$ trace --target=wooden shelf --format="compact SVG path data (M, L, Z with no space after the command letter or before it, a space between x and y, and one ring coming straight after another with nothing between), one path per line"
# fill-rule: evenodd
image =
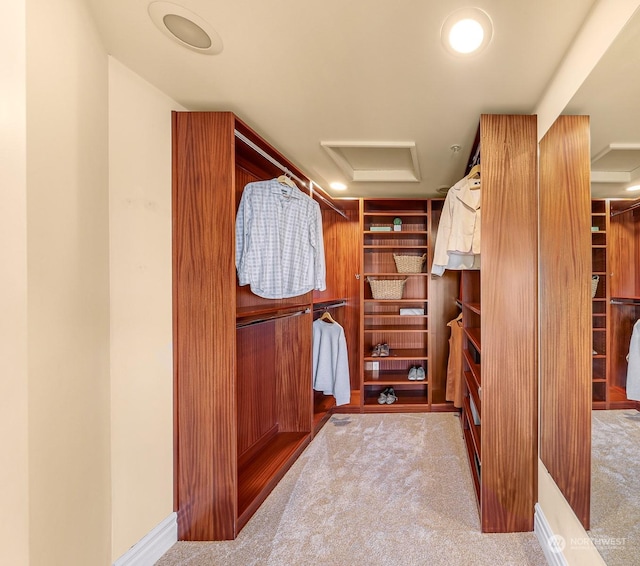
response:
M307 433L299 433L289 432L276 434L262 449L249 460L245 466L238 468L238 517L242 516L251 506L257 502L261 503L290 466L309 441L311 436Z
M480 494L480 470L477 469L475 459L476 455L473 448L473 442L471 430L471 426L475 426L472 421L469 424L469 428L465 428L463 424L463 431L470 469L474 489L476 497L476 501L479 508L481 499ZM463 422L468 422L465 415L463 418Z
M386 250L384 251L395 250L402 250L406 249L419 250L423 250L427 252L428 246L424 245L416 245L397 243L399 244L380 245L382 244L370 245L364 245L363 247L366 252L371 251ZM396 275L402 275L401 273Z
M393 230L385 231L369 230L362 233L367 236L372 235L378 236L379 235L400 237L408 235L416 235L425 236L429 233L427 231L417 230L405 230L397 231Z
M377 402L379 392L374 396L366 398L364 405L366 409L383 412L403 412L403 409L411 409L420 408L424 410L428 408L428 398L426 386L423 391L416 390L412 392L394 390L398 399L395 403L382 405Z
M375 357L368 355L363 358L366 361L400 360L428 360L427 352L423 349L390 349L390 356L379 357Z
M428 332L428 330L425 326L407 325L374 325L376 326L365 327L364 332L386 332L395 333L402 332L417 333L421 333Z
M405 298L403 299L364 299L364 303L375 303L386 304L392 303L413 304L417 304L428 303L428 298L423 298L409 299Z
M465 397L463 402L464 404L463 408L466 414L466 419L469 426L469 430L471 433L471 437L473 444L473 450L477 456L480 465L482 461L481 454L481 425L476 425L474 421L473 414L470 403L469 397Z
M381 371L375 372L371 370L364 370L364 385L381 385L392 386L400 384L411 386L420 386L428 383L428 375L426 380L419 381L412 381L408 380L408 370L405 372L400 372L396 370Z
M480 417L481 414L481 390L478 386L472 373L468 371L464 371L463 373L470 396L473 400L474 404L478 411Z
M481 353L481 332L480 328L472 328L464 327L464 331L479 353Z
M429 273L422 272L414 273L383 272L368 272L364 273L364 277L373 276L378 277L382 276L387 277L394 277L398 278L403 277L409 277L420 276L425 277L429 276Z
M480 303L463 303L463 306L469 309L479 315L481 314L481 307Z

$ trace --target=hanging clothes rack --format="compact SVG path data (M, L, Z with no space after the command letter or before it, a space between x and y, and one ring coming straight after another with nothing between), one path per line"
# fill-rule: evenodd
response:
M308 314L312 311L308 308L307 309L292 312L280 313L274 314L269 316L265 316L257 318L253 318L242 321L238 321L236 324L236 329L272 321L273 320L284 318L289 318L299 316L304 314Z
M633 202L635 203L623 209L619 210L611 211L610 216L613 217L622 214L640 207L640 200Z
M249 147L283 172L283 173L297 182L303 187L309 189L311 193L311 197L315 196L332 209L344 218L348 219L345 213L334 205L331 201L324 197L321 193L313 189L316 187L321 190L320 186L311 181L308 183L304 181L257 145L236 129L234 129L234 136L244 143Z

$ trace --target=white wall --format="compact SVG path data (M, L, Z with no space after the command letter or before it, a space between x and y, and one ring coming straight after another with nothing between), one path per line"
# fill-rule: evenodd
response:
M108 151L107 55L83 0L27 0L27 143L28 297L30 566L94 566L110 564L111 520L109 394Z
M0 135L0 261L3 275L0 279L0 412L0 442L4 461L0 467L0 496L3 518L0 534L0 563L15 566L28 565L28 449L27 330L26 201L26 55L25 0L17 0L3 5L3 17L0 21Z
M111 330L111 419L113 522L113 557L117 558L173 511L173 415L171 202L171 110L184 109L111 57L109 67L109 139Z

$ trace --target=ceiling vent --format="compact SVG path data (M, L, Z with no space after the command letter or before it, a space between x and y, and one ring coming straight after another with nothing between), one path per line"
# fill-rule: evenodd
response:
M354 182L420 182L420 175L415 142L321 142L322 146L349 179Z
M628 183L640 177L640 144L634 143L612 143L594 157L591 162L591 181L595 183Z

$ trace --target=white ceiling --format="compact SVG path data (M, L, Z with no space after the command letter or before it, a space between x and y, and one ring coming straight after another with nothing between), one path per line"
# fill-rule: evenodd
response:
M148 14L149 0L88 0L109 53L189 110L231 110L283 153L320 186L336 196L435 196L439 187L452 185L463 175L481 113L532 113L593 5L595 0L539 0L535 2L490 0L476 2L494 21L493 41L482 54L466 59L450 55L440 44L440 27L449 13L468 4L454 0L324 0L320 3L295 0L174 0L212 25L223 41L223 51L217 55L204 55L180 46L157 29ZM640 142L640 114L635 107L639 99L640 26L638 22L624 31L624 40L615 43L567 108L567 113L584 113L592 115L592 150L594 156L611 143ZM410 158L419 180L407 182L354 181L321 142L373 145L415 144L416 164ZM328 188L331 181L342 181L350 187L340 194ZM356 154L371 170L370 155ZM606 184L607 196L616 196L611 184Z

